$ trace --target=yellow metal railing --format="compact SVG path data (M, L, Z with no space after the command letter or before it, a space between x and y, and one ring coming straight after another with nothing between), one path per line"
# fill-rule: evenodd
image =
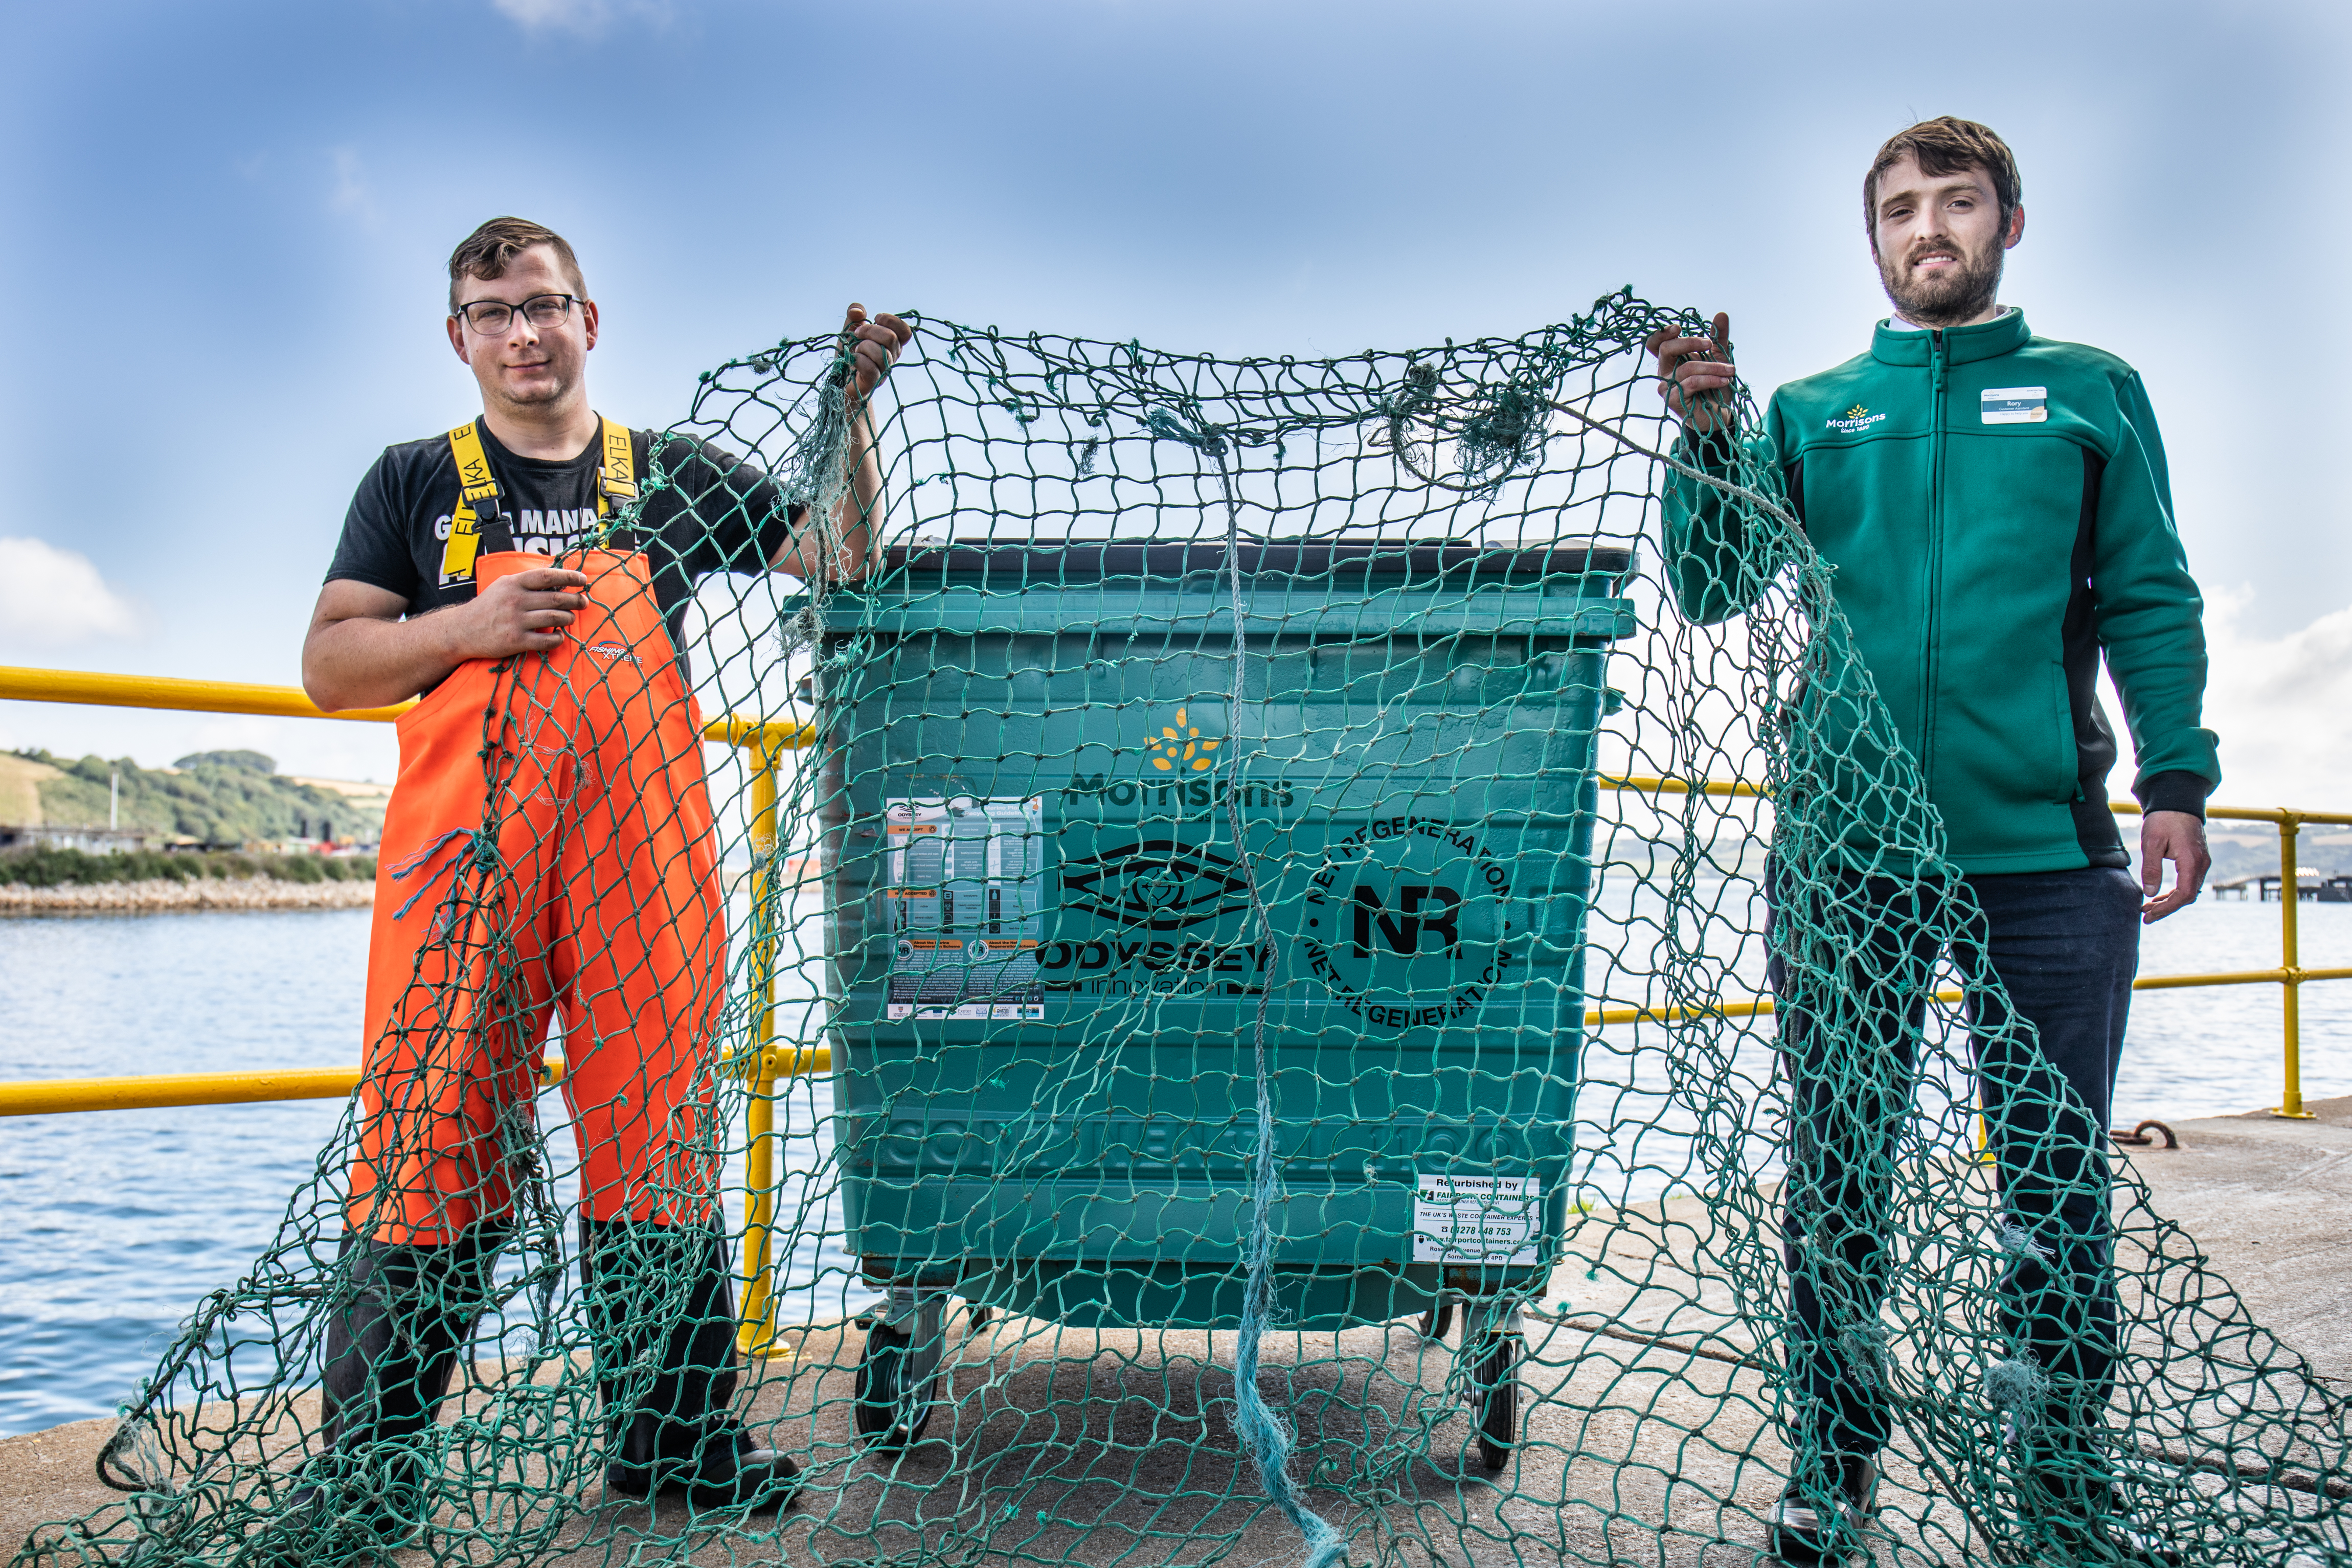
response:
M318 718L366 722L394 722L415 704L411 701L382 707L331 711L319 708L299 687L6 666L0 666L0 699L260 716ZM764 737L769 752L805 747L814 732L803 724L723 716L704 725L707 740L749 747Z
M771 922L775 880L777 768L785 751L808 747L814 734L808 725L725 716L704 725L705 738L742 747L751 755L755 927L750 955L755 998L752 1057L743 1067L751 1087L747 1166L747 1220L742 1340L747 1349L762 1348L772 1336L772 1239L774 1178L773 1099L777 1078L830 1070L824 1051L779 1053L772 1047L777 935ZM360 1081L358 1067L295 1071L155 1075L0 1082L0 1116L134 1108L348 1097ZM320 709L297 687L0 666L0 699L394 723L414 703L335 713ZM541 1072L543 1086L561 1081L562 1057L551 1056Z
M349 1067L55 1079L0 1082L0 1116L349 1097L361 1079L360 1068Z
M754 928L749 954L756 1007L749 1060L740 1064L750 1086L746 1164L745 1299L740 1340L747 1352L765 1347L776 1327L771 1289L775 1172L774 1093L779 1080L830 1071L830 1053L822 1048L779 1051L774 1039L777 773L784 752L812 745L815 733L810 725L725 716L705 725L705 738L742 747L751 754ZM0 1082L0 1116L349 1096L360 1080L360 1069L352 1067ZM327 713L296 687L0 666L0 699L375 722L394 722L412 705ZM2284 1093L2276 1115L2307 1119L2300 1089L2299 987L2315 981L2352 977L2352 968L2305 969L2299 965L2295 841L2302 824L2352 824L2352 815L2289 809L2210 808L2209 818L2273 822L2280 832L2282 897L2281 965L2266 970L2141 977L2135 989L2277 983L2284 991ZM1773 999L1759 997L1704 1008L1601 1009L1586 1013L1585 1027L1675 1020L1696 1016L1757 1017L1774 1011ZM1635 777L1603 779L1609 789L1650 795L1699 791L1711 796L1760 798L1762 789L1744 781ZM560 1081L564 1063L552 1056L541 1074L544 1084ZM2140 812L2135 802L2113 802L2118 815ZM1954 990L1937 999L1959 1000Z
M2207 819L2273 823L2279 834L2282 888L2281 965L2272 969L2137 977L2135 991L2255 984L2277 984L2283 988L2283 1096L2270 1114L2290 1119L2312 1119L2305 1106L2300 1083L2299 987L2315 981L2352 978L2352 968L2305 968L2300 965L2296 854L2296 838L2303 824L2352 825L2352 815L2291 809L2208 807ZM1608 788L1644 794L1687 793L1695 787L1692 780L1631 777L1601 780ZM1743 781L1706 780L1696 784L1705 794L1761 798L1763 789ZM1708 1009L1727 1016L1758 1016L1774 1010L1769 998ZM1612 1010L1587 1015L1587 1025L1667 1017L1628 1009L1622 1019ZM2137 801L2110 801L2109 810L2116 815L2139 815L2143 809ZM1938 992L1937 1001L1961 1000L1961 992Z
M0 666L0 698L67 704L297 717L320 717L366 722L392 722L415 705L413 700L383 707L331 712L319 708L299 687L87 672Z

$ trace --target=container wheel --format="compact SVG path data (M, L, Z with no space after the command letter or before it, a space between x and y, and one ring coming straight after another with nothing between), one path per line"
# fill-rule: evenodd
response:
M1454 1312L1454 1303L1451 1295L1441 1293L1432 1306L1420 1316L1420 1333L1424 1339L1441 1342L1450 1330Z
M1490 1333L1479 1353L1473 1375L1477 1424L1476 1440L1480 1461L1489 1472L1498 1472L1506 1468L1518 1442L1518 1390L1515 1373L1519 1346L1517 1335L1498 1331Z
M877 1322L869 1332L856 1369L855 1386L855 1422L857 1432L875 1448L897 1449L918 1441L931 1415L931 1377L921 1378L921 1387L913 1387L914 1358L911 1333Z

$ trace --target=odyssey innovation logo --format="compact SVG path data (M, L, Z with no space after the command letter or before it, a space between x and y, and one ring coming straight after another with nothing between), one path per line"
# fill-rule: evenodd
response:
M1183 929L1248 907L1248 881L1240 864L1203 846L1161 838L1149 838L1065 862L1060 869L1064 909L1083 912L1129 928L1170 931Z

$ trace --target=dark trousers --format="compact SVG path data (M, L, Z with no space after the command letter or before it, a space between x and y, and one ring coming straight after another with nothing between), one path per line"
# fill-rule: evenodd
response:
M2020 1414L2014 1437L2038 1432L2053 1462L2092 1442L2113 1382L2118 1310L2113 1272L2108 1117L2138 950L2140 892L2128 872L2104 868L1967 878L1974 904L1931 887L1844 873L1801 879L1779 866L1768 877L1772 928L1769 978L1778 1001L1780 1047L1791 1086L1792 1124L1784 1200L1784 1241L1792 1324L1785 1437L1798 1454L1874 1454L1887 1440L1891 1419L1877 1354L1891 1260L1888 1238L1903 1133L1912 1113L1925 1015L1937 958L1948 951L1959 974L2002 1210L2000 1322L2011 1358L2030 1359L2047 1381L2041 1409Z

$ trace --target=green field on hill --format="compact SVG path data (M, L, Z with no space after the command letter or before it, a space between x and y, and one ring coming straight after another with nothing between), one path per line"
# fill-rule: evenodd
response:
M294 839L373 842L381 824L381 810L327 789L278 774L271 757L244 750L203 752L182 758L169 769L145 769L127 758L61 758L43 750L26 748L0 758L10 764L9 810L0 811L0 821L34 825L103 828L110 822L110 779L119 773L118 824L217 851Z

